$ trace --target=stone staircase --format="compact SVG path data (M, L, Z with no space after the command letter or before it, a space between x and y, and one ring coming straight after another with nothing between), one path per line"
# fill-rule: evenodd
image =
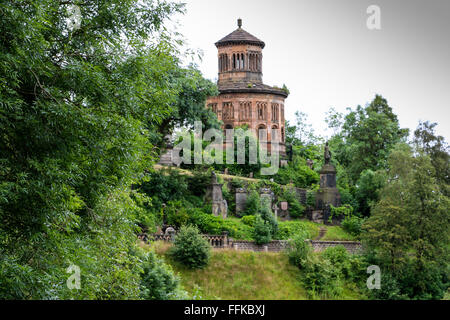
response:
M325 227L320 227L319 234L317 238L315 239L316 241L322 239L325 234L326 234L327 230Z

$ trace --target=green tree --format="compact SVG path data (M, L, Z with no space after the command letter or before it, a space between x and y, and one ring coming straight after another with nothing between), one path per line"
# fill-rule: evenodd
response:
M124 0L74 1L81 14L79 29L66 24L71 1L32 0L28 1L3 1L0 5L0 212L0 296L19 299L118 299L139 297L140 279L140 261L133 251L135 244L135 216L142 210L130 196L130 186L138 181L153 159L148 123L159 122L169 115L178 98L171 74L179 69L177 38L165 31L164 24L171 14L182 11L182 6L164 1L138 1ZM66 268L73 264L81 268L81 290L68 290Z
M399 294L414 298L427 298L440 299L449 285L447 274L447 263L449 256L449 240L450 200L441 191L436 181L434 170L429 157L419 152L415 156L407 145L401 145L394 150L389 158L388 182L382 190L379 202L374 206L372 215L363 227L366 231L364 239L375 259L382 267L382 269L393 277L398 286Z
M174 128L179 127L185 127L193 130L195 121L201 121L204 129L214 128L219 129L220 124L212 110L205 108L205 102L208 96L214 96L218 94L217 85L211 81L204 78L195 65L190 65L186 68L176 68L167 76L171 78L170 83L177 94L174 100L169 107L170 113L166 114L161 121L156 118L149 121L149 127L153 133L152 138L152 142L159 145L160 147L164 147L166 142L163 138L167 135L172 133Z
M286 129L286 144L299 145L306 146L315 144L319 141L319 137L316 135L312 126L308 121L308 116L305 112L296 111L295 114L296 119L294 125L291 125L287 120L285 125Z
M435 176L440 187L446 196L450 196L450 154L448 145L445 141L444 137L436 135L435 130L437 123L431 123L427 121L425 122L420 122L418 127L414 132L414 139L413 141L417 149L428 155L435 170Z
M355 198L358 203L358 207L357 211L365 216L369 216L371 206L379 200L379 192L385 183L385 178L384 174L380 171L375 172L369 169L362 171L359 179L357 183L357 187L355 191Z
M379 95L376 95L373 101L365 107L358 106L355 111L351 111L345 116L340 133L335 136L330 143L333 153L339 163L347 168L350 178L353 183L357 182L361 173L365 170L369 169L375 171L386 167L386 161L389 153L396 144L406 137L408 133L408 129L400 129L397 117L393 112L386 99ZM328 122L332 128L340 126L340 122L338 120ZM336 115L336 119L340 118Z

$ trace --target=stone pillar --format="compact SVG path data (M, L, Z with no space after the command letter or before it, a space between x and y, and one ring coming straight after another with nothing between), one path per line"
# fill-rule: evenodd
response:
M228 231L225 231L222 233L224 237L223 238L223 247L226 248L228 247Z

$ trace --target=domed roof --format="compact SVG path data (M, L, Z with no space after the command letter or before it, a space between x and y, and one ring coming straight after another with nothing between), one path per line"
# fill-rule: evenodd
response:
M265 47L265 43L259 39L242 29L242 21L240 18L238 21L238 29L237 29L214 44L218 47L231 44L250 44L254 45L259 46L263 49Z

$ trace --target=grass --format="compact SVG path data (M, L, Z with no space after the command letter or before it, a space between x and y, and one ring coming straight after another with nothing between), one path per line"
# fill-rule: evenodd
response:
M326 241L338 241L336 240L345 241L356 241L357 239L356 237L348 233L339 226L326 226L324 227L328 230L327 231L324 236L321 240Z
M222 299L237 300L302 300L307 299L307 294L300 281L301 271L296 267L290 264L286 255L280 253L241 251L237 251L230 249L219 249L213 250L209 264L206 268L199 270L191 270L172 260L167 253L170 247L168 243L155 242L152 246L158 255L162 255L180 277L182 285L190 294L199 296L203 299L212 300Z
M191 270L172 260L168 253L171 244L162 242L156 242L151 245L157 254L164 257L165 261L172 266L173 270L180 276L183 288L191 295L201 299L212 300L222 299L229 300L304 300L310 298L302 285L301 279L302 273L298 268L290 264L287 257L284 253L237 251L230 249L213 249L210 262L206 268L198 270ZM358 291L350 285L345 287L342 296L336 299L361 299Z
M319 240L326 241L354 241L358 240L356 237L346 232L342 227L338 226L330 226L318 223L313 222L308 220L293 220L289 221L279 222L279 228L284 229L290 230L289 238L296 234L295 233L297 229L306 229L309 235L309 239L315 240L318 237L320 228L325 228L326 232L324 236ZM282 238L285 240L287 232L284 232Z
M306 230L309 239L314 239L318 236L319 232L319 226L320 225L308 220L292 220L288 221L279 221L279 238L282 240L286 240L293 237L295 234L301 230Z

